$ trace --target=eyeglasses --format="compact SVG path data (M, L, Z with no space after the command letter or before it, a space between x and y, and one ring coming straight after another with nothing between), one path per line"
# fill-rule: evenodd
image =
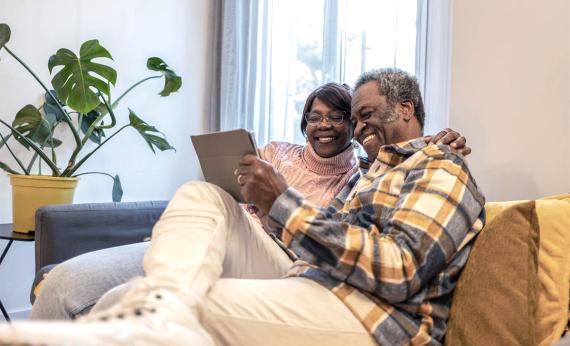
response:
M345 113L341 112L332 112L328 114L323 116L323 115L316 113L305 113L304 117L308 124L312 125L316 125L320 123L325 119L329 123L335 125L340 125L344 121Z

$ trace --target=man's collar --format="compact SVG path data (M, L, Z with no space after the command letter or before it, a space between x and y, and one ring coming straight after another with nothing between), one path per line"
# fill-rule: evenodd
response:
M380 148L379 154L383 152L396 153L400 155L406 156L410 156L414 154L422 149L427 146L424 137L419 137L414 139L413 139L393 144L385 145Z
M401 163L414 154L427 146L424 137L420 137L413 139L393 144L384 145L380 149L376 161L379 161L390 166L395 166ZM368 158L359 157L359 168L366 170L371 166L373 162L369 161Z

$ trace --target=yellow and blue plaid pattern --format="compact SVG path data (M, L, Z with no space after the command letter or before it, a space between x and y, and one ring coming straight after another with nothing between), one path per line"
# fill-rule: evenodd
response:
M356 174L328 208L319 208L305 200L298 192L290 188L277 199L270 212L271 225L287 247L299 256L289 274L313 279L328 288L342 300L381 345L406 345L441 344L445 332L452 293L461 270L465 264L474 239L485 223L484 197L472 178L463 158L446 145L426 145L422 137L414 140L382 147L376 160L365 173Z

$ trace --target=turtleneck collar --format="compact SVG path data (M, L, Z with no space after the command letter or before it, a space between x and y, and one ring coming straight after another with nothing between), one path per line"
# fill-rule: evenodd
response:
M302 153L302 158L304 163L308 169L318 174L327 175L334 175L343 174L355 167L356 161L354 154L353 146L349 145L344 151L330 158L319 157L310 144L306 144L303 148Z

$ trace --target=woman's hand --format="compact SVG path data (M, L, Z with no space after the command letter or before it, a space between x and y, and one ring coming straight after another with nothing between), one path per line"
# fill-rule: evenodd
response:
M425 136L424 138L427 144L447 144L458 151L464 156L468 156L471 152L471 148L466 145L466 138L459 133L449 128L445 128L434 136Z
M288 187L284 177L269 163L261 159L254 155L245 155L240 159L238 168L234 172L239 185L241 186L241 193L247 202L255 204L264 214L268 214L274 202Z

